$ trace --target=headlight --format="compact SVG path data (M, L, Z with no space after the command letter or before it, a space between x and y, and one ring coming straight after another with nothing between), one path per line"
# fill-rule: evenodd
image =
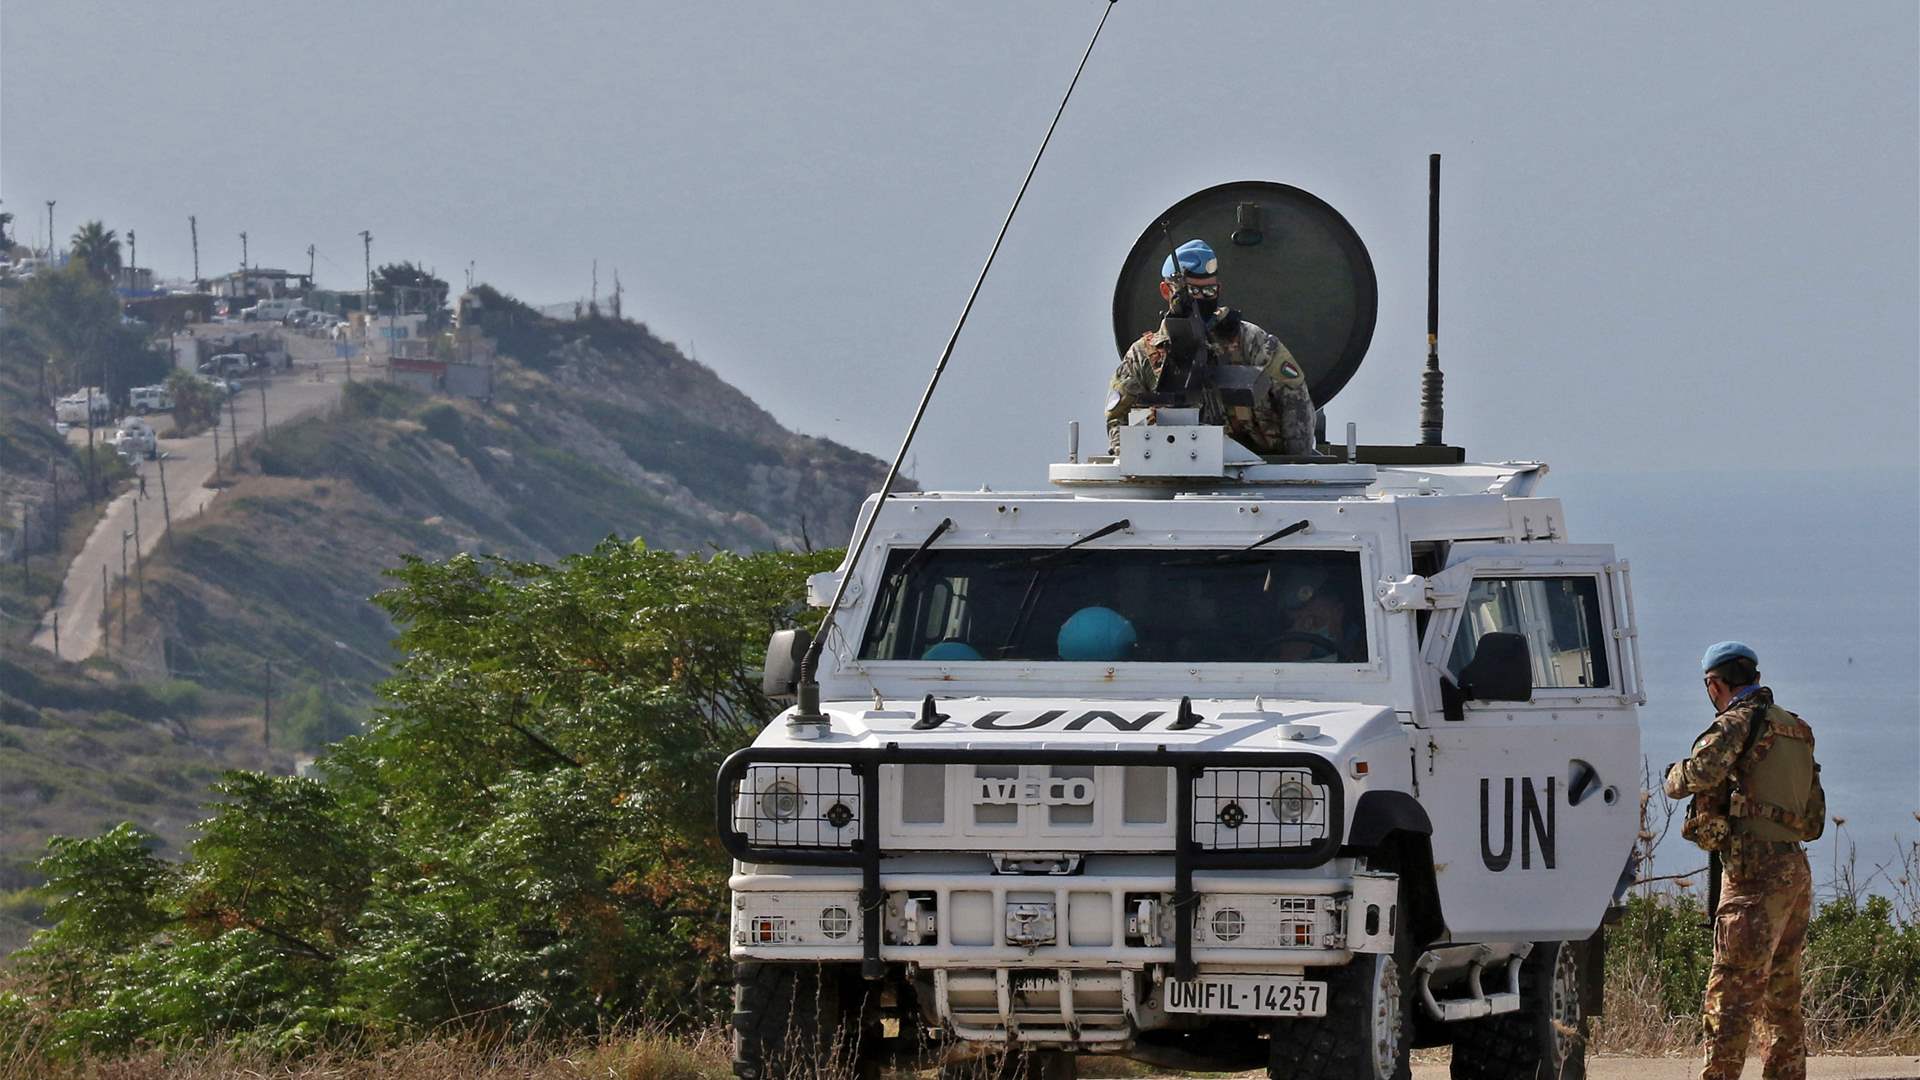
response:
M1307 784L1299 780L1289 779L1282 782L1270 800L1274 815L1282 823L1292 825L1301 823L1309 817L1316 799L1313 789Z
M798 787L790 781L780 779L768 786L759 796L759 807L763 817L780 822L788 822L797 817L802 806L802 796Z
M750 766L732 783L733 826L751 842L776 847L812 847L847 848L860 838L863 793L859 776L851 767L840 765L767 764Z

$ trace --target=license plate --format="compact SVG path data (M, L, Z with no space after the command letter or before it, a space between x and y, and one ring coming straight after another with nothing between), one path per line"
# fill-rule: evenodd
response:
M1164 984L1165 1010L1171 1012L1255 1016L1325 1016L1327 1000L1327 984L1288 976L1237 976L1221 975L1189 980L1169 980Z

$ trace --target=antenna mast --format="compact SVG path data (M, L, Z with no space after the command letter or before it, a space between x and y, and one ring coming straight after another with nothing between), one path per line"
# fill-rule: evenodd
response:
M820 709L820 689L815 677L819 659L856 567L899 472L956 343L1009 228L1113 8L1114 0L1109 1L1010 208L941 354L901 444L889 468L872 511L866 517L848 553L846 562L818 630L802 657L797 679L798 705L787 723L796 738L817 738L825 733L829 722Z
M1443 405L1444 379L1437 352L1439 248L1440 166L1441 154L1430 154L1429 228L1427 341L1429 349L1421 383L1419 424L1422 445L1443 446Z

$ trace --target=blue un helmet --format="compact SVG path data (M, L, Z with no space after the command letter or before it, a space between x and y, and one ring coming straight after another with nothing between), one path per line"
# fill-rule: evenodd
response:
M947 639L934 644L925 651L921 657L922 661L979 661L984 658L977 649L965 642L957 639Z
M1709 647L1703 655L1702 664L1702 674L1711 672L1716 668L1733 660L1744 659L1756 665L1758 661L1757 655L1753 649L1744 643L1737 641L1722 641Z
M1110 608L1090 605L1077 611L1063 623L1057 637L1057 650L1061 660L1100 661L1126 660L1137 640L1137 634L1130 620Z
M1194 239L1179 246L1176 250L1184 274L1200 277L1215 277L1218 271L1218 261L1214 251L1204 240ZM1162 280L1173 280L1175 276L1174 256L1170 255L1163 261Z

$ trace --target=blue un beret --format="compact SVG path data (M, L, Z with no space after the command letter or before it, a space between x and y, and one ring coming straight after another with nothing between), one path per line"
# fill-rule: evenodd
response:
M1195 239L1179 246L1176 251L1185 274L1204 277L1216 276L1218 267L1217 258L1213 250L1204 240ZM1163 261L1162 276L1166 281L1175 278L1174 258L1170 255Z
M1738 641L1725 641L1709 646L1702 659L1702 672L1706 673L1729 661L1742 658L1757 664L1758 656L1750 646Z

